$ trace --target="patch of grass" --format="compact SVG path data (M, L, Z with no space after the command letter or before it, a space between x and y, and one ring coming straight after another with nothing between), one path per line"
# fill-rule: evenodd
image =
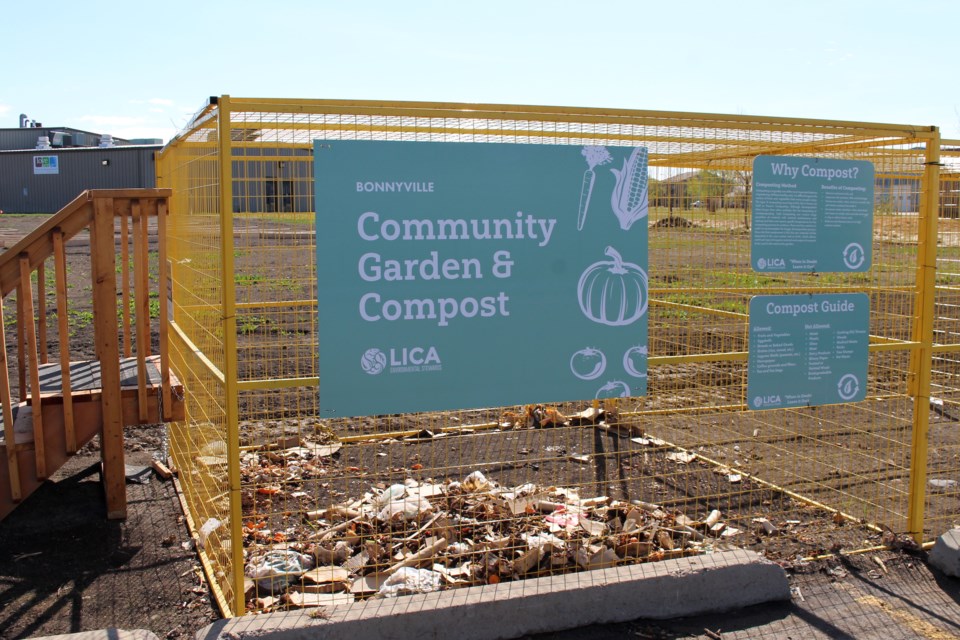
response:
M296 281L290 278L277 278L270 283L270 287L277 290L291 290L295 289L297 285Z
M263 282L267 279L265 277L257 274L235 274L234 279L236 285L243 286L252 286Z
M248 335L257 331L269 324L269 320L263 316L253 315L237 316L237 332L244 335Z
M148 303L148 314L150 319L155 319L159 318L160 312L160 306L159 293L150 291ZM136 310L134 297L132 295L129 301L129 316L131 324L136 322ZM117 300L117 312L118 322L122 322L123 316L123 307L122 300Z
M92 325L94 319L92 311L80 311L70 309L68 312L68 324L69 334L71 337L75 335L77 331L84 329Z
M235 214L235 217L252 221L265 222L303 226L313 225L316 218L314 212L266 212L262 213L241 213Z
M674 293L665 295L659 298L665 302L722 311L745 314L747 313L747 304L745 300L737 299L716 299L705 295L688 293ZM687 319L698 312L694 309L681 309L669 307L661 307L658 312L661 316Z

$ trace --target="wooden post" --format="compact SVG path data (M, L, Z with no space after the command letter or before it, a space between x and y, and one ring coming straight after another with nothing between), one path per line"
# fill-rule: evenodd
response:
M156 215L156 200L148 199L141 208L141 233L140 237L141 247L141 269L139 273L140 284L143 295L139 301L138 315L142 310L145 330L144 345L144 355L148 357L152 354L152 348L150 330L149 299L149 222L151 215Z
M108 519L125 519L127 514L125 487L125 468L123 438L123 423L120 382L120 352L116 306L116 284L114 230L114 202L112 198L95 198L94 203L94 217L91 227L91 250L96 343L100 366L102 395L101 399L103 421L101 435L102 476L106 495Z
M148 418L147 405L147 386L146 357L149 353L149 290L143 276L146 272L146 250L144 241L146 234L147 213L143 209L140 201L134 200L132 206L132 214L134 253L134 303L136 322L136 357L137 377L138 417L141 424L146 423Z
M26 347L25 328L26 322L23 303L24 295L22 290L22 286L17 286L17 342L19 397L20 402L25 401L27 392L26 371Z
M54 260L60 361L63 397L63 408L66 450L70 455L77 452L77 444L74 425L72 387L70 369L70 361L68 311L66 259L64 233L58 228L53 230Z
M158 288L160 292L159 345L161 368L162 403L163 409L161 420L166 421L168 415L172 415L172 397L170 375L168 337L168 323L172 321L173 311L170 301L172 301L172 275L167 258L166 247L166 219L168 211L167 200L158 201L157 214L158 256Z
M122 315L123 329L123 349L124 357L132 357L130 314L130 294L129 279L130 275L129 262L129 245L128 218L124 215L119 216L120 228L121 258Z
M9 380L8 365L5 347L0 352L0 402L2 402L2 411L8 470L10 483L11 501L18 502L22 497L18 459L14 431L14 421L12 409L12 400ZM0 342L6 345L3 311L2 297L0 297Z
M30 400L32 411L34 442L34 448L36 460L36 475L38 479L46 479L47 475L42 410L41 391L40 387L36 329L34 323L34 317L33 292L30 280L31 271L28 254L24 253L19 256L20 274L20 290L23 296L23 313L25 317L25 327L28 355L30 362Z
M37 268L37 294L39 353L39 362L42 364L47 364L48 358L47 326L45 268L45 262L41 262Z

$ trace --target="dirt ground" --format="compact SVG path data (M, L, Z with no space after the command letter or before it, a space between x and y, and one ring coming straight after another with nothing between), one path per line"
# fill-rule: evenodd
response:
M185 638L217 618L172 482L153 477L148 484L127 483L128 517L125 521L108 521L98 472L99 450L95 441L85 447L0 524L0 638L16 638L77 632L112 627L149 629L162 638ZM127 465L147 465L153 456L162 452L164 427L157 425L126 430Z

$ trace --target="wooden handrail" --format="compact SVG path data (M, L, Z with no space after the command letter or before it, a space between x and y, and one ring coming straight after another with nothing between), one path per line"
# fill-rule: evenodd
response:
M100 364L102 418L101 445L109 518L125 517L123 429L120 358L131 353L130 314L135 314L138 414L140 423L148 421L147 360L151 353L150 332L149 217L157 217L158 235L164 235L171 189L87 190L0 256L0 314L4 296L17 292L17 349L20 401L29 400L32 411L36 478L44 478L56 468L48 468L40 380L40 366L48 361L46 293L46 261L52 258L55 275L57 325L63 397L64 444L68 455L76 452L78 445L74 422L70 368L66 242L85 229L89 230L96 354ZM13 400L9 382L7 353L4 349L0 377L0 402L2 406L11 496L16 502L22 493L13 427ZM161 419L169 419L171 396L170 368L167 360L166 303L167 271L164 237L158 238L162 316L160 320L160 366L163 390ZM124 335L122 350L118 333L115 221L120 218L123 297L121 316ZM129 240L133 242L134 273L129 272ZM134 280L132 306L129 282L131 274ZM31 278L37 272L36 297ZM4 336L4 325L0 316L0 341Z
M172 189L130 189L126 190L86 190L58 212L42 223L28 235L0 255L0 295L6 296L19 286L19 254L26 253L29 257L29 263L31 270L52 255L53 251L51 231L59 226L64 235L64 240L69 240L82 230L89 227L92 220L93 210L91 204L95 198L117 198L129 201L135 199L169 199L172 195Z

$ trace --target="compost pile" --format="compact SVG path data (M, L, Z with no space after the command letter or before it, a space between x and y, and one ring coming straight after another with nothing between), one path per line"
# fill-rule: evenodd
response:
M701 522L649 502L612 500L604 496L583 496L574 488L528 484L503 488L477 470L458 480L436 481L408 479L401 484L371 486L362 496L295 516L298 522L282 531L270 531L266 519L245 518L247 601L250 611L268 611L297 607L330 606L373 597L386 597L585 570L710 552L717 540L740 532L720 521L720 513L714 510ZM323 457L334 455L339 445L297 446L288 449L247 453L241 461L245 478L263 478L266 469L283 468L285 474L314 474L323 469ZM265 484L256 491L278 492L281 486ZM276 467L270 461L284 461L283 467Z

